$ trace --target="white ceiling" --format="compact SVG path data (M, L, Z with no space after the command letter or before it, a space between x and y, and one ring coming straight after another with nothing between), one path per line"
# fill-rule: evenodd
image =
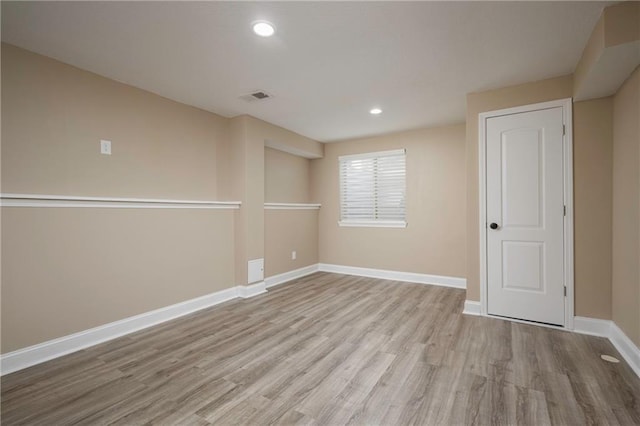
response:
M2 40L172 99L229 117L247 113L322 142L465 121L465 93L469 93L572 73L605 2L199 2L2 2ZM249 23L262 18L276 24L277 32L273 38L259 38L252 33ZM238 97L256 89L265 90L275 96L267 101L248 103ZM371 116L367 111L377 105L385 111L379 116Z

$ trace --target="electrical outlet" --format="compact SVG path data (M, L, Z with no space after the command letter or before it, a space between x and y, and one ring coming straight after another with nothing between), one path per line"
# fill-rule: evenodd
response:
M296 251L292 251L291 254L291 258L292 260L296 260L297 256L297 252Z
M100 140L100 150L101 154L110 155L111 155L111 141L109 140Z

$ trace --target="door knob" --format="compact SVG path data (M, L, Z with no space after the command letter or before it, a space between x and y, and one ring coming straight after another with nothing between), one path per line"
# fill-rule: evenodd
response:
M494 230L498 228L498 224L496 223L492 223L488 226L493 230Z

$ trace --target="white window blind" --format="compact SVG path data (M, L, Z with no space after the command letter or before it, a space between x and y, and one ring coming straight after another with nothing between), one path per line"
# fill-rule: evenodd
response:
M405 149L398 150L343 156L339 157L341 215L340 220L340 226L367 226L406 227L405 214L406 173Z

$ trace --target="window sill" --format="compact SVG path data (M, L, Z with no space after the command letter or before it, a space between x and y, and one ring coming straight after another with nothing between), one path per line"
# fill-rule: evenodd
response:
M407 228L407 221L339 221L338 224L341 227L367 227L390 228Z

